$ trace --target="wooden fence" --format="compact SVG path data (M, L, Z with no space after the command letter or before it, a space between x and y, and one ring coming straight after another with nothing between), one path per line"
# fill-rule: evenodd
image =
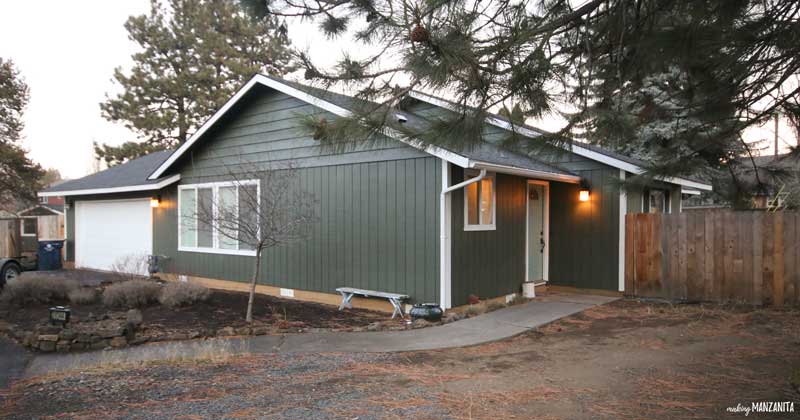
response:
M800 213L788 212L769 213L757 211L714 210L674 214L626 214L625 294L636 296L664 298L675 300L748 303L758 305L800 304Z
M0 258L20 255L21 247L21 243L19 235L20 224L19 219L4 219L0 221Z

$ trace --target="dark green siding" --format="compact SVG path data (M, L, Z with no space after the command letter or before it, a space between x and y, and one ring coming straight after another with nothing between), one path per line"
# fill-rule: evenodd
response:
M439 302L438 204L441 181L441 165L435 157L307 168L299 169L300 184L318 200L318 219L308 240L269 250L263 260L260 282L274 286L332 293L336 287L347 286L410 294L415 301ZM154 253L169 256L164 271L211 278L239 281L249 281L253 264L252 257L177 251L176 187L162 191L162 204L155 213Z
M591 188L591 198L589 202L580 202L578 198L580 186L572 184L551 183L550 200L550 243L549 280L551 284L593 289L618 290L619 242L619 170L598 165L597 169L575 171L581 176L589 181Z
M464 231L464 188L452 193L452 246L451 285L453 306L466 304L468 295L473 294L482 298L490 298L507 294L518 292L525 276L526 179L510 175L496 174L496 230L482 231ZM453 184L463 181L463 170L458 167L452 167Z

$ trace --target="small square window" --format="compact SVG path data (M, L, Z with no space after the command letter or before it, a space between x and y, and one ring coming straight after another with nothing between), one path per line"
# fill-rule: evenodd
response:
M37 236L37 232L38 222L36 218L23 218L22 221L22 236Z
M668 213L669 206L668 195L667 191L661 190L650 190L648 194L648 211L651 213Z
M471 183L465 187L464 200L464 230L495 230L496 199L495 176L488 174L484 178L477 182ZM467 179L476 177L480 174L475 171L467 171L465 174Z

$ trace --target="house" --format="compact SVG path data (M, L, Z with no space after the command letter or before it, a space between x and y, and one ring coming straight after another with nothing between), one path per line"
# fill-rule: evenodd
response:
M222 249L213 237L201 244L181 208L193 205L201 192L214 201L223 185L225 170L243 160L266 167L277 161L291 160L299 172L302 186L318 198L318 220L309 239L267 252L263 258L260 291L331 303L336 302L335 287L347 286L409 294L414 302L437 302L448 308L466 304L470 294L489 299L518 292L524 280L615 292L623 291L624 243L624 214L643 211L679 212L681 191L709 190L711 186L690 179L670 178L638 188L622 189L619 182L643 172L642 162L588 145L572 144L571 149L532 158L502 148L493 142L513 127L497 115L486 120L487 142L467 150L450 150L408 139L390 128L383 139L338 153L323 147L300 122L309 116L329 118L349 115L359 103L352 98L260 74L251 79L178 150L154 153L107 170L47 189L41 196L65 195L67 211L67 261L78 267L107 270L122 257L152 254L162 256L161 271L171 278L183 276L219 287L240 287L250 276L253 252L245 249ZM414 91L403 110L396 113L397 123L413 128L425 124L438 113L454 112L453 103ZM534 138L541 134L531 127L513 126L520 134Z

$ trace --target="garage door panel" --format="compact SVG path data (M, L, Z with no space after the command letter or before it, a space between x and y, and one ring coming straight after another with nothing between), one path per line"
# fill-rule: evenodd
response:
M152 253L152 210L149 204L149 198L144 199L103 201L80 201L76 202L75 227L76 267L103 270L118 270L146 275L145 258Z

